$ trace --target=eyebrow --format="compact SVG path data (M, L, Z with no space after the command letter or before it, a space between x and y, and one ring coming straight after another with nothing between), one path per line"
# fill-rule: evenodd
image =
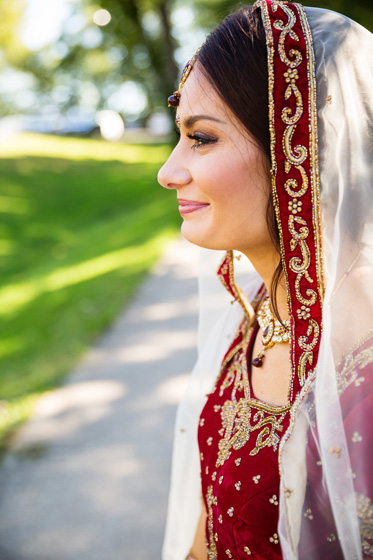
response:
M211 116L205 115L194 115L187 118L183 121L183 124L185 128L191 128L197 121L204 120L208 120L219 123L224 124L226 124L221 120ZM180 119L176 119L176 123L180 125Z

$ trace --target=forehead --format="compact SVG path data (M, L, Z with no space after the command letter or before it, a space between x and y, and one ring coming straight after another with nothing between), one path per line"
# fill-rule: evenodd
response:
M177 112L179 117L183 118L195 114L212 114L216 117L226 120L232 116L228 107L218 95L213 87L200 70L197 64L193 69L187 79L181 91L181 96Z

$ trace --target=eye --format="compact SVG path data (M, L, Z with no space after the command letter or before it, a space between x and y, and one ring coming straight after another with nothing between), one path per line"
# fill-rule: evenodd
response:
M187 137L192 140L196 143L192 146L192 149L200 147L206 145L215 143L219 140L217 138L203 135L197 133L193 135L187 133Z

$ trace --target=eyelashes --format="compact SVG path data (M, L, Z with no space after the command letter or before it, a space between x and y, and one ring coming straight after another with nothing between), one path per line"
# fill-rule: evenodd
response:
M197 148L202 146L217 143L218 139L214 137L211 137L199 134L195 133L197 134L192 135L187 133L187 137L195 142L195 143L192 147L192 149Z
M200 147L218 142L218 138L204 135L197 133L193 134L186 134L187 138L194 141L195 142L191 147L191 149L199 148ZM175 129L175 132L178 137L182 136L181 135L180 130L176 125Z

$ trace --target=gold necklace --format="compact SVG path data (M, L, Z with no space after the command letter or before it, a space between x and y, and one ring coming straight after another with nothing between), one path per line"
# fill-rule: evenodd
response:
M258 318L257 316L258 323L262 330L261 339L263 346L257 357L252 360L252 365L256 367L262 367L265 355L265 351L273 346L277 343L285 343L290 341L290 320L284 320L282 323L274 317L270 307L270 301L269 296L266 296L261 305L258 311Z

